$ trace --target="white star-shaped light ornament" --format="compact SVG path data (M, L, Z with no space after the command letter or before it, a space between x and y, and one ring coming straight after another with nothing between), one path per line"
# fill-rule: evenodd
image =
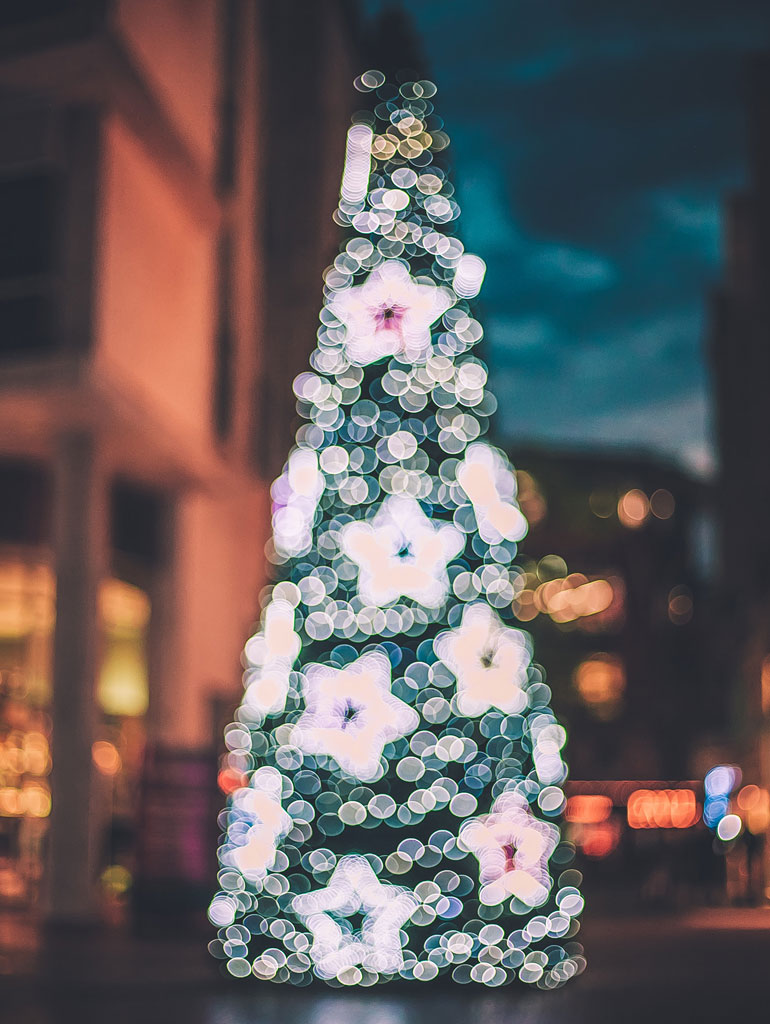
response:
M359 566L358 592L364 601L381 607L403 596L410 598L428 608L437 608L445 601L449 586L447 564L461 552L465 544L466 536L451 524L435 522L428 518L415 498L393 494L386 499L372 521L348 523L341 531L342 551Z
M330 299L329 306L333 314L346 328L345 344L348 357L354 364L367 365L387 356L397 355L407 362L423 362L431 349L431 327L457 300L450 289L414 279L399 260L387 260L369 274L363 284L341 289Z
M367 970L379 974L395 974L404 964L400 931L417 908L418 901L412 892L380 881L366 858L358 855L346 855L340 859L326 888L296 896L293 901L293 909L311 931L314 939L310 952L317 976L327 979L339 976L345 971L360 964ZM344 926L339 922L357 913L365 914L361 929L357 933L348 923Z
M246 643L244 652L253 669L249 674L244 700L246 706L262 715L274 714L283 712L288 694L290 672L301 648L301 640L295 629L295 609L286 599L274 599L265 608L263 628Z
M501 453L483 442L478 442L469 446L456 474L458 482L472 503L481 538L489 544L498 543L502 540L519 541L526 535L528 527L527 520L521 512L516 501L516 480L513 470Z
M548 870L548 861L559 840L559 832L556 827L535 817L523 797L513 792L501 794L494 803L491 813L467 821L461 826L458 845L472 853L479 861L480 903L490 906L497 905L513 896L530 907L540 906L547 899L552 883Z
M313 663L304 670L303 691L306 709L291 731L290 742L305 752L333 757L344 771L362 781L373 781L382 774L381 757L385 744L412 732L420 722L416 710L391 693L391 665L387 655L371 651L342 669Z
M282 778L277 769L265 765L254 773L249 786L237 790L232 796L232 809L237 812L239 821L244 819L254 822L246 833L245 840L231 847L223 860L232 863L247 880L256 881L262 880L274 864L279 840L289 832L293 825L293 820L281 806L282 788Z
M439 657L455 674L457 681L457 708L466 717L478 717L494 707L507 714L518 713L526 707L527 700L524 690L530 658L529 638L524 632L504 625L497 614L485 603L479 602L465 606L460 627L440 633L434 640L434 648Z
M317 453L312 449L298 448L290 453L285 470L272 485L273 511L272 516L273 542L277 553L285 558L301 554L310 548L312 541L312 528L316 510L324 485L324 477L319 468Z

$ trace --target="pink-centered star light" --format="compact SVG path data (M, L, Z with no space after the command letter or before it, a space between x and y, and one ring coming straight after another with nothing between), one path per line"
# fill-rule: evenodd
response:
M460 828L459 845L473 854L479 862L480 903L490 906L497 905L513 896L532 908L545 902L552 884L548 871L548 861L559 840L559 833L556 827L535 817L525 799L517 793L502 793L496 800L490 813L468 821Z
M334 295L329 304L331 311L346 328L346 350L351 361L360 365L367 365L387 356L399 355L407 362L419 362L425 359L431 348L431 327L456 300L451 290L426 282L418 282L398 260L388 260L371 272L363 284L342 289Z
M419 716L415 710L391 693L391 664L386 654L371 652L363 655L341 670L327 665L311 664L306 668L303 689L306 709L292 730L290 741L306 753L327 755L334 758L344 771L363 781L373 781L382 774L380 761L385 744L413 732L419 723Z

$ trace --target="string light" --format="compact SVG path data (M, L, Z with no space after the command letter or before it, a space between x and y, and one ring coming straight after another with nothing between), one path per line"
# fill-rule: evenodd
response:
M341 188L341 197L346 203L355 204L363 202L367 195L371 163L371 148L373 136L371 128L364 124L355 124L348 130L344 170Z
M483 440L497 405L487 387L488 369L474 351L484 332L469 303L481 286L486 266L452 234L459 210L448 175L433 158L449 141L433 108L435 86L426 80L393 84L371 69L354 86L373 101L348 132L344 172L335 220L346 236L326 272L316 349L293 385L301 424L283 472L273 485L273 537L268 549L277 580L265 593L262 625L245 647L244 699L227 731L221 785L230 795L221 823L219 888L208 911L218 933L210 948L231 975L305 986L315 976L332 986L368 985L398 977L426 983L440 976L494 988L514 981L557 989L586 965L576 937L583 898L573 885L553 886L552 877L571 878L572 844L561 842L556 821L565 807L565 732L549 708L551 695L526 634L514 627L518 596L532 591L516 562L516 546L528 527L517 500L516 476L505 454ZM601 588L583 580L568 599L548 593L549 615L588 614L600 605Z

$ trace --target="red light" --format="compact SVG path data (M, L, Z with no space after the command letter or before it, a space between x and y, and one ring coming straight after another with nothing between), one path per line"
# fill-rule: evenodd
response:
M246 777L241 773L230 768L226 768L219 772L217 779L218 785L222 792L228 795L238 789L246 785Z

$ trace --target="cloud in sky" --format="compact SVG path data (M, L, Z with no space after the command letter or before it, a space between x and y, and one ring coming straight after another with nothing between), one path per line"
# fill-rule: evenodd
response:
M549 440L561 443L609 443L621 440L673 454L702 472L712 464L708 375L703 350L704 319L708 290L721 274L721 206L725 195L745 178L744 69L747 54L770 44L770 5L764 0L580 0L475 0L403 0L422 37L439 90L436 103L453 143L451 153L463 216L459 228L465 244L488 262L479 315L486 326L485 352L501 407L497 429L510 440ZM368 0L370 11L382 6L381 0Z

